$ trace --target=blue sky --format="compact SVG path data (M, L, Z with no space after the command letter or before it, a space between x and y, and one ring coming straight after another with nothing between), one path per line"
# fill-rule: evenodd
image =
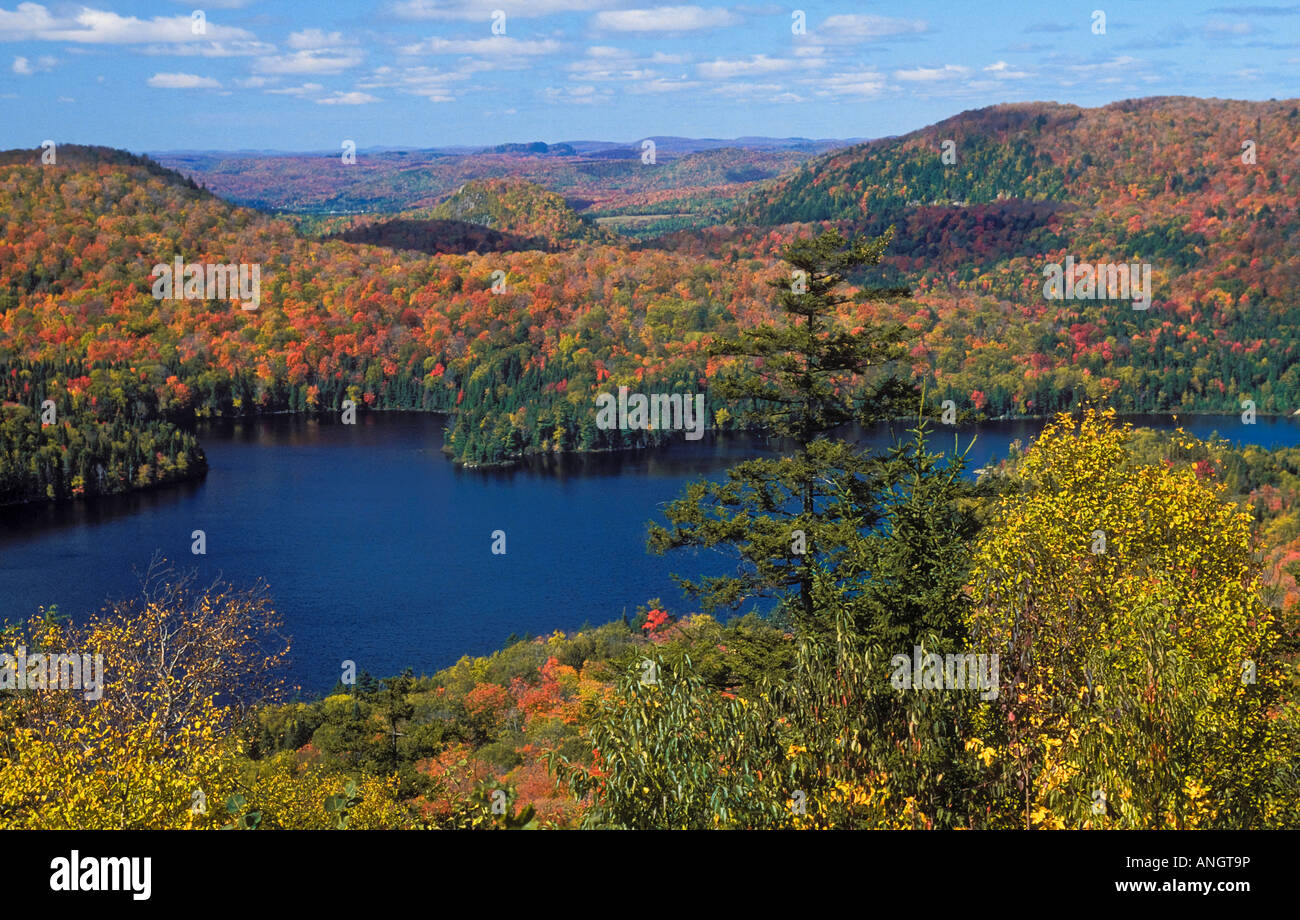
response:
M218 149L338 150L342 139L354 139L360 149L376 145L420 147L579 139L633 141L651 135L872 137L909 131L969 108L1007 101L1048 100L1092 106L1129 97L1172 94L1250 99L1295 98L1300 67L1300 4L1242 4L1172 0L838 2L651 4L641 0L380 0L374 3L290 0L83 0L77 3L0 1L0 147L36 147L44 140L102 144L135 150ZM1105 34L1095 31L1094 9L1105 13Z

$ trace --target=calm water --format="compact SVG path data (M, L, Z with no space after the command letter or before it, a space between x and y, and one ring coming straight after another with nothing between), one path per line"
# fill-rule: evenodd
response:
M65 505L0 509L0 619L18 620L51 603L75 618L128 593L155 550L209 578L218 575L241 585L265 579L295 643L290 678L312 692L332 687L344 658L380 677L408 667L428 674L465 654L483 654L500 647L511 632L537 634L615 620L656 596L680 613L691 609L668 574L723 574L729 562L716 554L653 556L645 551L645 525L694 478L720 478L727 465L763 450L753 439L735 436L672 445L659 451L567 458L508 471L459 470L441 454L443 416L384 412L360 417L354 427L289 416L214 425L199 432L211 469L205 481L117 498ZM1262 418L1251 428L1232 417L1182 418L1183 428L1204 437L1219 428L1228 439L1270 446L1300 446L1300 423ZM1011 440L1032 440L1044 423L1022 420L958 430L963 447L976 434L971 469L1004 455ZM207 556L192 556L190 534L198 528L207 532ZM506 531L507 554L494 556L490 550L493 530ZM931 440L937 449L952 449L951 428ZM887 428L864 436L878 446L891 442ZM1166 417L1133 420L1156 427L1170 427Z

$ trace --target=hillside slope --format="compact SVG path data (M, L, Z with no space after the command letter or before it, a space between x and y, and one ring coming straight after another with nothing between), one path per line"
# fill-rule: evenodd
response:
M830 220L862 233L898 228L886 277L911 283L928 309L914 354L919 367L947 382L969 406L995 414L1041 412L1060 404L1055 395L1067 388L1092 398L1108 397L1125 410L1199 409L1236 412L1245 398L1273 411L1293 411L1300 391L1295 340L1300 333L1300 254L1293 242L1300 230L1300 104L1295 100L1252 102L1160 97L1120 102L1093 110L1039 102L969 111L904 137L884 139L819 157L755 193L735 214L735 221L762 226L796 220ZM1131 302L1044 299L1044 268L1075 262L1150 265L1154 292L1150 310L1133 310ZM954 142L955 164L942 162L946 140Z

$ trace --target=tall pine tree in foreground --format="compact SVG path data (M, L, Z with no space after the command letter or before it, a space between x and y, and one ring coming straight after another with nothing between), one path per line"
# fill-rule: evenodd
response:
M890 237L854 243L833 232L786 247L790 276L776 285L787 322L753 329L713 350L742 360L717 390L743 408L742 419L793 448L784 456L745 461L730 470L724 483L697 482L666 511L672 528L652 526L651 547L660 551L687 546L733 550L742 562L736 575L682 583L710 608L735 605L747 597L767 594L792 602L798 636L793 665L769 667L758 689L730 701L699 681L688 658L670 666L654 686L640 686L632 672L620 688L620 700L595 718L590 736L603 758L600 776L559 763L574 790L596 794L591 821L602 826L843 827L975 827L990 806L965 743L977 698L969 693L903 693L891 685L891 661L919 646L931 653L958 652L965 648L970 542L974 539L973 485L962 476L966 456L944 456L927 448L924 423L912 431L911 438L879 456L834 435L844 424L897 417L917 406L912 390L889 372L903 352L901 327L876 325L854 333L862 318L840 316L846 275L879 262ZM857 295L863 299L899 294L891 291Z
M848 423L870 424L914 408L915 389L891 371L905 355L902 323L872 324L854 333L841 317L840 308L847 303L910 295L905 289L863 290L851 298L842 293L848 274L880 263L893 235L892 228L879 238L849 241L837 229L791 243L781 252L791 271L774 283L786 321L752 328L731 339L717 340L709 354L737 359L733 371L714 382L715 395L740 407L736 414L742 424L794 448L788 455L747 460L730 469L725 483L696 482L665 511L670 527L651 524L649 546L656 553L683 547L730 549L741 561L737 574L678 582L708 610L737 606L751 596L786 597L797 588L798 608L806 618L814 615L813 575L816 565L834 572L860 528L874 524L849 508L869 509L879 471L862 449L830 434Z

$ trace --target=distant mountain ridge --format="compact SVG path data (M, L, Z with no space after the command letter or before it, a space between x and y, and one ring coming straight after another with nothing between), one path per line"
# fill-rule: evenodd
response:
M708 201L709 219L716 219L742 195L746 186L780 173L840 142L750 139L733 142L656 137L655 162L643 164L641 142L510 143L471 149L398 150L358 148L355 163L343 163L342 152L255 154L194 151L154 153L152 157L235 203L267 210L314 214L345 213L396 214L433 206L468 181L509 177L534 182L568 198L588 201L594 214L639 207L651 196L663 197L667 192L692 201L693 210L703 210L703 198L716 199L715 189L722 185L727 202ZM747 171L728 177L726 172L740 168Z
M357 148L357 153L396 153L461 155L475 153L525 153L560 155L581 155L612 148L640 148L642 141L648 139L664 150L679 154L729 147L745 149L782 149L789 148L830 149L867 142L869 138L825 138L746 136L730 139L653 135L628 141L587 140L505 142L493 145L457 145L429 147L378 145ZM336 156L332 149L318 150L241 149L224 150L195 148L188 149L146 150L139 153L155 158L167 159L172 157L211 156L215 157L252 155L289 157L304 156Z

